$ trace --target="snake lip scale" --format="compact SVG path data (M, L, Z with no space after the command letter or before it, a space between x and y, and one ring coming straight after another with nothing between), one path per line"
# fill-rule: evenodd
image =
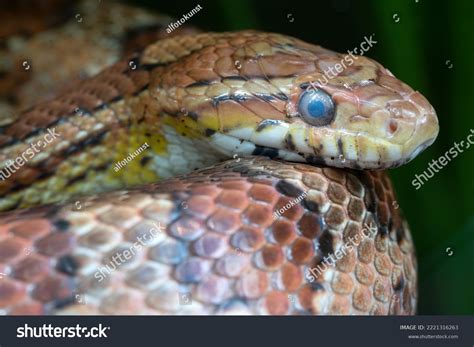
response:
M409 228L400 211L390 178L384 169L398 167L413 159L436 139L439 129L435 111L428 101L375 61L364 56L354 56L353 63L324 85L318 83L327 68L346 56L286 35L253 31L202 33L194 29L181 28L163 38L149 30L151 23L168 23L160 16L115 3L110 8L81 13L92 25L75 27L78 39L96 34L105 41L114 40L109 31L100 29L105 21L138 42L132 53L114 62L118 51L93 46L103 54L80 58L80 63L91 71L86 79L70 82L56 80L57 89L48 98L37 101L27 93L44 71L34 68L30 80L18 84L18 95L25 95L25 105L8 105L26 109L16 118L2 120L0 130L0 170L54 127L60 135L0 184L0 303L0 313L7 314L415 314L417 298L417 263ZM113 170L115 164L144 144L150 145L119 170ZM61 33L68 23L52 31L60 45L68 45ZM41 47L42 32L32 35L32 47ZM365 225L375 226L376 232L366 237L361 236ZM63 61L76 61L78 54L65 53ZM310 269L325 267L319 276L312 276ZM351 250L339 257L349 244ZM64 68L64 76L74 77ZM328 267L327 259L337 259Z

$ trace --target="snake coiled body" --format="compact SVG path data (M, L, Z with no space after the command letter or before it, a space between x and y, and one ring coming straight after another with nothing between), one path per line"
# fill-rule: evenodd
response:
M433 109L423 96L395 78L387 69L365 57L354 57L341 74L322 85L320 81L327 66L346 60L346 56L279 34L248 31L229 33L196 33L165 38L155 42L88 79L73 83L49 100L36 104L0 128L0 161L3 171L16 157L25 159L0 184L0 208L7 211L0 218L0 309L7 314L344 314L414 314L416 307L416 262L409 229L402 217L387 173L367 170L394 167L406 163L435 140L439 126ZM306 92L328 96L334 108L324 119L313 120L301 101ZM27 161L23 153L40 140L45 145ZM146 150L117 168L117 163L146 143ZM59 134L51 142L42 141L52 128Z

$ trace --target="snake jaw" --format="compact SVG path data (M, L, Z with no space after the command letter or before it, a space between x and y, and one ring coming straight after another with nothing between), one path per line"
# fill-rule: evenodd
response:
M382 169L398 167L410 161L435 141L438 129L436 115L430 114L417 118L408 142L398 143L393 141L389 133L392 119L389 112L379 112L380 133L385 135L375 136L364 131L348 131L343 128L313 127L298 118L288 121L266 119L254 128L249 126L231 130L227 132L216 132L211 137L211 141L217 150L230 158L234 156L259 155L291 161L344 168L361 169ZM372 123L374 123L377 116L373 114Z
M330 127L316 127L308 124L298 117L292 118L287 120L265 119L255 126L249 126L231 130L225 133L218 133L214 135L215 144L222 152L231 157L235 154L242 155L263 155L273 158L344 168L363 169L382 169L398 167L413 159L434 141L438 132L438 122L432 106L426 111L433 111L422 116L401 117L400 114L408 114L407 110L397 111L393 106L378 110L372 113L370 117L356 116L348 117L347 113L354 112L354 106L345 109L339 104L339 116ZM370 131L366 131L367 126L371 127ZM349 124L343 123L349 119ZM394 121L397 126L394 130Z

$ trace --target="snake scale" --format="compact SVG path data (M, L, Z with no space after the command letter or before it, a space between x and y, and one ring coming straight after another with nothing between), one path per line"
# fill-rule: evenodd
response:
M0 197L0 312L4 314L345 314L415 314L417 297L417 266L411 234L397 204L391 181L384 170L407 163L435 140L439 129L436 113L427 100L376 62L364 56L337 53L284 35L254 31L219 33L179 32L167 35L153 26L160 18L140 10L113 3L93 11L81 10L82 25L72 19L51 30L31 35L33 51L55 37L53 45L68 45L79 39L82 43L39 70L40 54L32 55L30 75L41 77L47 71L58 69L56 76L42 77L44 91L31 96L38 78L14 82L16 106L23 109L17 117L4 117L0 129ZM100 43L125 32L142 33L146 27L146 40L122 52L126 57L115 62L119 50ZM60 61L68 61L77 74L80 60L87 76L69 83ZM340 63L344 68L329 80L323 71ZM93 36L94 27L103 25L104 15L112 29ZM31 146L42 142L38 152ZM103 50L95 56L93 46Z

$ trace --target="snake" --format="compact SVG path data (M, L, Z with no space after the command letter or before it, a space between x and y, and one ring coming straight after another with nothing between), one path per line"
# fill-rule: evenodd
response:
M83 314L88 315L236 315L408 315L417 312L417 263L413 241L386 169L395 168L412 160L435 140L439 130L436 112L423 95L396 78L389 70L367 56L339 53L281 34L248 30L221 33L192 31L152 37L151 41L117 59L116 53L104 53L87 76L67 83L49 82L48 90L56 89L45 99L38 95L25 102L19 116L4 119L0 131L0 313L11 315ZM136 15L127 24L140 22ZM147 29L156 18L145 21ZM328 77L330 67L338 72ZM42 33L32 37L40 41Z

